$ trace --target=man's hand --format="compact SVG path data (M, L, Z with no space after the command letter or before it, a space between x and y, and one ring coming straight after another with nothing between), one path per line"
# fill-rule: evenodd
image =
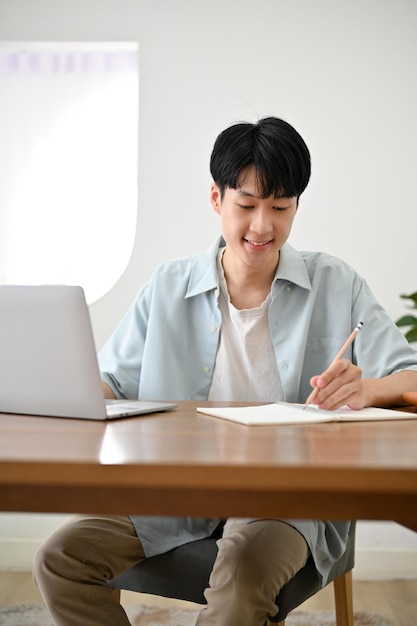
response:
M309 380L312 387L318 387L319 390L312 402L323 409L330 410L334 410L346 405L353 409L360 409L370 405L371 401L370 395L365 381L362 377L362 370L347 359L339 359L320 375L314 376Z
M103 388L105 397L107 399L115 399L116 397L113 391L108 384L102 381Z

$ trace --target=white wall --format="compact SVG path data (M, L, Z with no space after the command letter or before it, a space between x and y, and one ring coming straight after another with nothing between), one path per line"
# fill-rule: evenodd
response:
M377 296L395 320L405 310L398 294L417 290L415 234L417 227L414 193L417 166L416 81L417 37L417 2L409 0L193 0L0 0L0 40L136 40L140 47L139 203L136 242L129 266L117 285L91 308L96 343L99 348L157 263L206 248L218 232L218 222L208 205L209 174L207 165L215 135L231 122L272 114L284 117L299 130L312 150L313 178L302 199L291 241L297 248L326 250L344 258L365 275ZM405 531L398 539L398 526L376 525L376 531L384 533L379 545L417 554L414 534ZM0 517L5 547L16 516ZM364 548L369 548L369 534L359 538ZM39 533L49 532L47 517ZM35 523L33 516L25 519L28 527ZM416 559L411 567L417 577Z

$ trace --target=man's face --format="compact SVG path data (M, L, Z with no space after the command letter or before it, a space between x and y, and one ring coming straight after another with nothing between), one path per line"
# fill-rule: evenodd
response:
M242 171L240 182L237 189L227 188L222 199L217 185L213 182L211 190L211 200L214 210L219 214L221 219L222 233L227 245L224 260L234 267L259 269L270 271L275 271L279 258L279 252L289 235L298 205L298 197L276 199L271 196L265 199L261 198L261 191L258 187L254 167Z

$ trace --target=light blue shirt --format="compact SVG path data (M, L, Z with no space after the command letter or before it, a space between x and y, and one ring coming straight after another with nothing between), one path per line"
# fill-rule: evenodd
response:
M364 327L345 356L362 368L364 378L378 378L406 369L417 370L417 355L375 298L366 282L349 266L338 258L320 252L298 252L286 242L281 251L279 263L272 286L269 313L269 327L285 401L304 402L311 390L309 378L324 371L359 321L364 322ZM140 292L111 337L98 356L103 380L108 383L117 397L159 400L204 400L208 398L222 323L221 315L218 307L219 283L216 266L216 257L219 247L226 244L220 237L211 248L201 255L183 258L161 265ZM210 535L217 523L217 519L174 518L131 516L147 556L158 554L184 543ZM345 549L349 522L331 522L300 520L286 520L301 532L307 541L324 584L333 562L339 558Z

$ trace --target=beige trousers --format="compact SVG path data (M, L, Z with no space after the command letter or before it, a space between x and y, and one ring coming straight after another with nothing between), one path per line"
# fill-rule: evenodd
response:
M142 546L129 517L87 517L81 516L69 521L49 537L36 553L34 560L34 579L57 626L73 626L78 623L87 626L129 626L129 621L122 607L115 599L106 582L145 558ZM276 614L275 598L281 588L306 563L309 553L306 542L297 530L279 520L261 520L249 523L240 519L231 519L226 522L222 539L218 541L219 551L210 579L210 586L205 592L207 607L202 610L197 620L197 626L265 626L268 617Z

